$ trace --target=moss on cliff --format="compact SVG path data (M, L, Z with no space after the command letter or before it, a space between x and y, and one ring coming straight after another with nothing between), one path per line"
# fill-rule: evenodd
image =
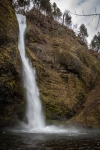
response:
M78 37L75 36L74 32L66 27L62 26L48 17L42 15L38 10L34 9L27 14L28 22L28 27L26 35L27 51L28 55L31 59L34 67L35 67L39 89L40 89L40 94L46 115L48 119L71 120L75 120L76 116L78 116L83 110L85 102L86 104L88 94L94 89L97 84L99 80L100 70L100 65L97 61L89 52L85 43L81 41ZM95 118L99 125L99 119L94 117L95 113L94 112L89 116L92 123L93 120L91 118ZM77 122L81 122L81 118ZM83 124L86 122L84 121L81 123ZM94 99L91 100L95 101ZM93 123L90 124L94 125Z
M17 30L18 32L17 27L17 22L16 20L14 11L11 6L11 1L9 0L1 0L0 3L0 45L9 44L9 42L12 42L16 40L17 38Z
M11 2L10 0L1 0L0 3L0 127L4 127L5 126L10 125L15 122L16 118L15 116L18 115L18 116L22 116L23 109L24 105L22 93L21 81L20 76L20 59L18 50L17 45L18 28L18 24L16 18L14 10L12 9Z

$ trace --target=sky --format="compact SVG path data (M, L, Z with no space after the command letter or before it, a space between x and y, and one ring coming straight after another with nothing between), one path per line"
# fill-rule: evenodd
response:
M66 10L68 10L72 12L72 13L83 14L82 12L83 10L84 14L91 14L95 13L95 9L97 14L98 12L100 15L100 0L50 0L51 3L55 2L57 5L61 10L63 13ZM100 22L97 30L96 29L98 22L98 18L97 16L93 18L94 17L87 17L77 16L77 17L73 15L71 15L72 17L72 23L74 24L78 24L78 28L82 23L86 26L89 36L87 39L88 41L88 43L90 43L92 38L93 38L94 35L98 33L98 30L100 33Z

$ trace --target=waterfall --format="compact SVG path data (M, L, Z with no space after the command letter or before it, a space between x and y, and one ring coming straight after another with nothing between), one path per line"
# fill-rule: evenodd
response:
M35 75L35 71L32 67L32 65L27 56L26 57L25 49L25 45L24 38L26 27L26 17L20 14L16 14L17 19L19 24L19 38L18 47L19 49L22 62L23 72L23 79L24 85L26 96L27 104L25 117L27 121L27 123L23 122L21 122L21 130L19 130L24 132L39 133L67 133L69 132L74 133L78 133L78 130L74 129L75 128L68 129L64 128L61 126L56 126L52 125L46 126L45 120L43 115L41 101L40 102L39 91L36 82ZM17 130L12 130L15 131Z
M23 72L24 88L25 88L27 104L25 117L27 121L27 123L22 122L22 127L25 129L31 130L32 129L41 129L45 127L46 126L45 124L44 115L43 117L42 107L39 95L39 91L36 83L35 75L35 71L32 67L32 65L27 56L26 57L25 49L25 45L24 38L26 27L26 17L20 14L16 14L19 25L19 38L18 47L19 49L22 62Z

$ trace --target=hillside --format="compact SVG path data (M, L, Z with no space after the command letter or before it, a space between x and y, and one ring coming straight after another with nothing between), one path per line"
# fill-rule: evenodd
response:
M100 103L99 99L100 87L99 77L100 73L100 62L95 55L98 55L88 51L86 44L79 39L72 30L59 24L52 19L47 16L42 15L38 10L34 9L26 14L27 18L27 23L26 40L25 38L27 54L36 70L36 74L38 86L40 91L40 95L47 120L59 120L68 121L68 123L73 123L80 124L86 126L100 127ZM1 73L0 80L0 127L8 126L14 124L17 119L17 117L22 120L25 109L25 102L24 95L21 78L21 63L19 54L17 46L18 36L18 25L15 14L12 8L10 0L2 0L0 3L0 11L2 15L0 17L0 75Z
M27 15L27 21L28 27L26 33L26 44L28 56L30 57L34 67L35 67L37 76L37 80L40 91L41 97L46 115L47 119L62 120L71 120L71 122L76 122L85 126L100 126L99 110L100 112L99 97L99 84L100 66L96 58L91 54L87 48L86 44L76 37L74 32L66 27L59 24L48 17L46 17L37 10L33 9ZM98 88L98 93L97 91Z

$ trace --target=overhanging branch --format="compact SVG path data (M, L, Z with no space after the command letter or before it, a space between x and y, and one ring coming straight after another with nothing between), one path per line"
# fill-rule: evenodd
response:
M96 28L97 31L99 25L100 19L100 14L96 12L96 7L95 9L95 13L89 14L85 14L83 9L82 11L82 14L77 14L75 10L75 13L73 13L69 11L69 13L76 16L76 17L78 16L82 16L85 17L83 16L87 17L91 17L92 15L92 20L90 21L93 21L94 17L98 17L98 22Z
M100 16L100 14L95 13L93 14L84 14L84 10L83 12L82 10L83 14L79 14L75 13L77 12L73 13L69 11L70 13L70 14L78 16L87 16L85 17L92 16Z

